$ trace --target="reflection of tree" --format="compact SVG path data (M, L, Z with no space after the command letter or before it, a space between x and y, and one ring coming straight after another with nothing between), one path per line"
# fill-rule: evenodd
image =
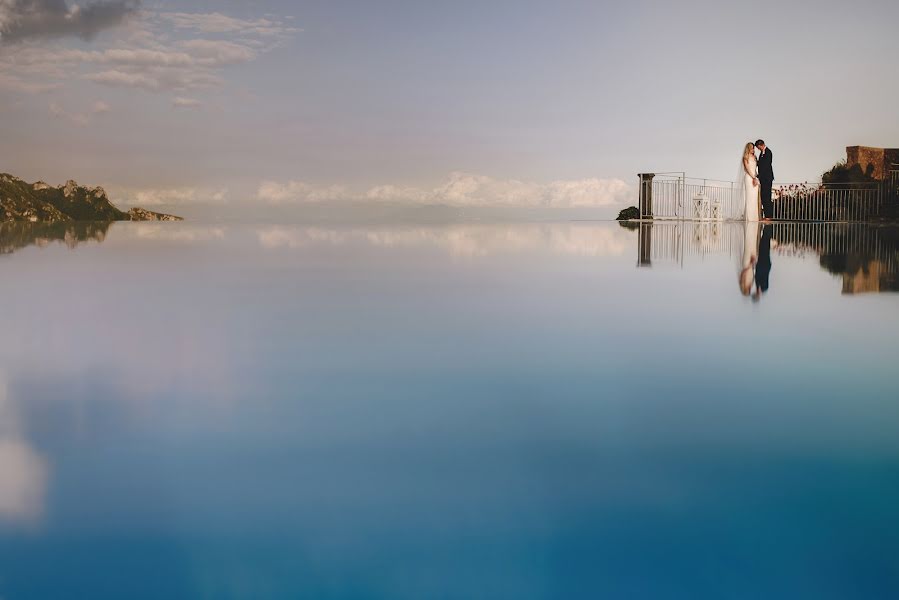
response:
M820 265L829 272L843 277L843 292L849 294L869 292L899 291L899 229L892 227L876 227L856 225L821 225L777 224L775 235L782 247L793 247L800 250L811 250L819 255Z
M894 248L892 257L876 256L866 253L829 253L821 255L820 264L829 272L843 276L843 292L849 294L872 292L899 291L899 274L896 267L898 257Z
M94 241L103 242L112 223L108 222L74 222L40 223L5 222L0 224L0 254L11 254L23 248L33 245L44 247L54 242L63 243L70 248L74 248L81 243Z

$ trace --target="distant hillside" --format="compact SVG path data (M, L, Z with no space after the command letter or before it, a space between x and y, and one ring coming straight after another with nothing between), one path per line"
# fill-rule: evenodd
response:
M52 187L44 182L28 183L10 174L0 174L0 222L56 223L78 221L181 221L180 217L154 212L139 208L133 208L127 212L120 210L110 202L105 191L100 187L89 188L80 186L74 181L68 181L64 186Z

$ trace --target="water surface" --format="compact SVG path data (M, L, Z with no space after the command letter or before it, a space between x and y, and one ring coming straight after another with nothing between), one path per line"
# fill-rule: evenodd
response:
M741 225L658 225L631 230L612 223L539 223L372 226L121 224L55 229L19 225L0 230L0 325L5 341L0 350L0 599L77 598L885 598L899 595L899 415L897 231L888 227L785 225L748 231Z

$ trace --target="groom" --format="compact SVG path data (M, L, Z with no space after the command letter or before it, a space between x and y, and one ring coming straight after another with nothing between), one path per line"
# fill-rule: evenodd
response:
M760 154L758 158L758 177L760 185L760 194L763 206L764 220L771 220L773 216L772 187L774 178L773 169L773 153L766 146L765 142L760 139L755 142L755 147L759 150Z

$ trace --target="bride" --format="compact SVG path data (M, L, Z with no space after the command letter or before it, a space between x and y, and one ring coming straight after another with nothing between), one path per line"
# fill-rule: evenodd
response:
M760 192L757 161L754 150L754 144L750 142L745 145L738 174L735 183L735 198L738 210L742 207L742 220L747 221L759 221L760 213Z

